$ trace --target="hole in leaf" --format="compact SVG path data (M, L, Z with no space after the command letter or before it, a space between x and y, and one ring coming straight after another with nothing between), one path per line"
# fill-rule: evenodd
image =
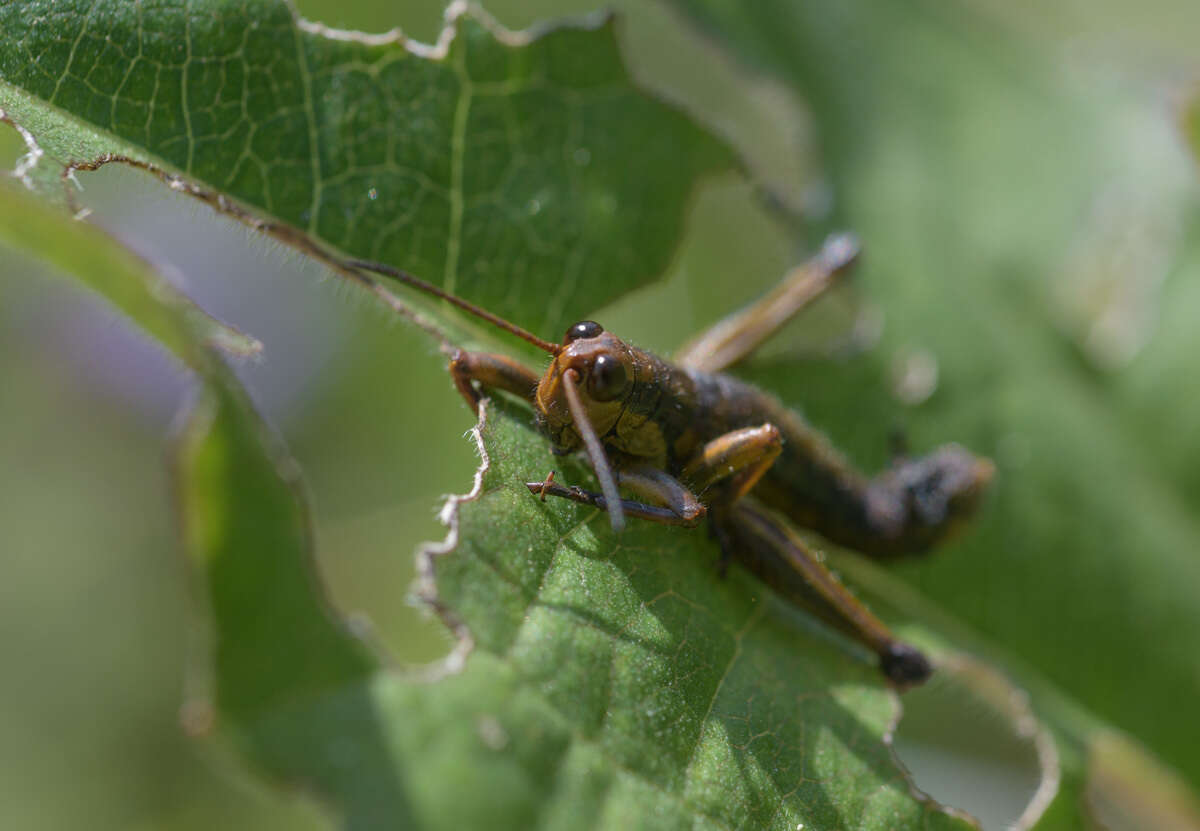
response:
M974 815L985 830L1017 828L1043 781L1043 765L1057 767L1055 758L1039 758L1037 726L1021 692L992 670L966 662L940 668L932 681L903 695L904 714L893 741L896 754L908 769L917 787L938 801Z

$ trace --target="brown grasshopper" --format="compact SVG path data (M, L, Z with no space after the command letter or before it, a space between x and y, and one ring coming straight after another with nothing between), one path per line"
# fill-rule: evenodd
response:
M786 598L803 605L877 654L883 673L900 689L925 681L932 669L923 653L899 639L855 598L791 530L784 518L833 542L879 558L922 552L950 535L974 512L995 468L958 445L946 445L921 458L898 458L890 468L872 477L860 473L815 429L770 394L721 372L750 354L777 329L830 286L857 259L858 247L852 236L832 236L813 259L789 273L770 294L702 334L669 362L626 343L591 320L571 325L560 344L547 341L392 266L354 259L344 265L385 274L451 303L548 352L554 359L541 377L505 355L458 350L449 366L458 391L475 410L486 388L518 395L533 407L537 424L557 455L585 450L602 489L599 494L553 482L554 473L526 485L534 495L562 497L607 511L614 531L622 531L625 515L670 525L693 526L706 516L722 551L720 567L735 559ZM622 499L618 487L637 497Z

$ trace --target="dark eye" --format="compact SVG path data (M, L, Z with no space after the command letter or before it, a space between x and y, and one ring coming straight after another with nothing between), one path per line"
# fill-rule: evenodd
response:
M588 393L595 400L604 402L614 400L622 394L626 386L627 376L624 365L614 357L601 355L593 363L588 379Z
M580 339L588 339L597 337L605 332L598 322L587 320L575 324L567 330L564 340L565 344Z

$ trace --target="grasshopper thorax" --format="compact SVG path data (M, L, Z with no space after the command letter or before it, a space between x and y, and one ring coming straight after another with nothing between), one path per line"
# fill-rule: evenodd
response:
M582 436L568 401L565 384L574 383L588 421L599 436L604 436L612 429L620 415L634 380L634 364L632 351L628 345L593 321L582 321L568 329L560 349L539 383L535 400L541 427L560 452L570 452L582 446Z

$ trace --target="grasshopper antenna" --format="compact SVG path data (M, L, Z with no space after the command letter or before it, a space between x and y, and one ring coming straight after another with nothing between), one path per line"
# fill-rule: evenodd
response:
M557 355L561 349L560 345L546 341L506 320L467 301L443 290L405 271L386 264L372 261L352 259L340 261L340 265L385 275L402 283L445 301L515 336L552 355Z
M625 523L624 513L614 476L597 434L591 424L577 388L580 379L577 371L569 368L563 375L563 385L568 405L576 428L582 437L594 471L599 481L613 531L618 534L624 529Z

